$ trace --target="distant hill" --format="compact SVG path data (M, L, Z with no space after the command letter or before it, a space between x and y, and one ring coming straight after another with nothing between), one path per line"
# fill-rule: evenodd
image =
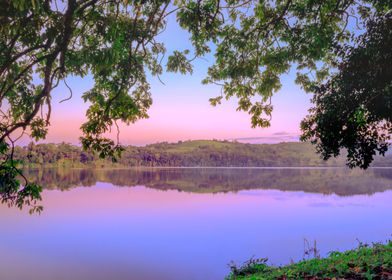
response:
M248 144L226 141L197 140L174 143L158 143L143 147L127 146L115 165L109 160L102 160L95 154L82 151L80 147L67 144L31 144L25 147L16 147L15 157L24 161L25 166L107 166L156 167L269 167L327 166L345 166L345 160L343 156L325 161L320 158L311 144L296 142L290 142L275 144ZM378 157L372 166L392 166L392 155L388 155L384 158Z

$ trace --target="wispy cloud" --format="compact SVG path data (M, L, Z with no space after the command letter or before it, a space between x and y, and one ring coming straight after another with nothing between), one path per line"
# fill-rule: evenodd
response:
M282 131L281 132L277 132L270 135L263 136L257 137L246 137L231 139L242 143L259 144L266 143L273 144L271 143L290 142L298 142L299 140L299 134L297 133L293 133Z

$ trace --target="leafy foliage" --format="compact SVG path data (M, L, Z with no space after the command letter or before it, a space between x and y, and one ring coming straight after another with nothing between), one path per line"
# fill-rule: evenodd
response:
M262 258L258 259L252 258L248 260L243 264L243 265L239 267L233 262L232 261L229 265L231 272L232 275L236 277L239 276L247 276L247 275L256 273L262 271L266 270L269 266L265 263L269 260L266 258Z
M377 153L384 155L388 148L392 127L392 27L392 12L385 15L378 15L367 20L367 32L359 37L356 41L356 45L346 47L341 50L343 59L339 66L339 71L330 78L327 82L316 87L313 100L315 107L311 109L310 114L302 123L303 140L310 140L315 143L325 159L339 155L341 149L345 148L348 152L349 165L367 168Z
M392 241L385 244L376 243L371 246L362 244L356 249L343 252L331 252L327 258L319 259L313 259L282 267L273 267L266 265L264 261L252 263L250 272L245 274L241 272L249 272L249 264L245 264L245 270L241 269L233 270L228 279L266 280L273 279L362 279L390 279L392 272Z
M30 182L26 179L18 168L18 166L21 162L17 160L14 160L12 156L6 158L1 162L0 167L0 191L1 201L9 206L16 206L21 209L24 205L33 206L29 209L30 213L42 211L42 207L37 205L36 206L36 202L41 199L40 193L42 189L40 185ZM20 189L21 184L19 178L22 177L25 181L24 188ZM1 148L3 151L8 149L8 144L3 144Z

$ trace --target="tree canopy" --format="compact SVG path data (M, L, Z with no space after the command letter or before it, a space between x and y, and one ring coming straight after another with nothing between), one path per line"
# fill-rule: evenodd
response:
M325 158L339 154L340 148L348 148L349 165L367 167L375 152L385 153L389 133L390 110L384 106L378 115L379 106L371 104L383 102L381 95L390 100L390 75L378 75L379 71L389 71L390 49L382 45L384 36L390 36L389 12L392 7L390 0L211 0L111 0L1 0L0 20L0 151L3 157L0 167L0 191L4 202L20 205L40 199L38 186L29 183L21 184L16 178L22 175L13 157L14 144L20 133L27 133L36 140L45 138L52 113L52 91L70 75L80 76L91 75L95 85L83 95L83 101L88 102L87 121L81 126L83 147L97 152L102 157L116 157L122 149L118 142L104 137L104 133L117 126L118 121L129 123L148 117L147 112L152 103L150 88L147 73L157 77L165 71L192 73L194 60L211 52L216 59L203 83L221 85L221 95L209 100L212 105L220 104L223 99L238 98L238 109L250 113L252 127L266 127L270 125L273 107L270 97L281 88L280 77L293 67L297 73L297 82L306 90L314 93L315 108L303 123L304 139L310 139L317 144ZM193 49L176 49L164 59L166 48L159 36L165 29L168 20L175 20L181 29L188 30ZM362 77L361 71L365 71L367 81L385 77L385 82L363 83L366 88L350 88L355 77ZM337 109L335 121L330 117L337 104L328 95L337 96L336 102L343 107ZM361 61L362 58L385 63L385 68ZM354 113L346 113L345 103L353 103ZM358 71L356 60L368 69ZM349 96L378 95L363 99ZM352 77L346 68L354 70ZM378 132L381 125L383 132Z
M331 76L327 82L315 87L313 102L315 107L311 109L311 114L302 122L303 140L310 140L315 143L325 159L338 155L342 148L346 148L348 152L348 165L353 166L359 166L367 168L377 153L384 155L388 148L390 136L392 129L392 19L392 12L385 15L378 15L367 19L367 32L355 40L356 46L347 46L341 49L342 61L339 65L337 73Z

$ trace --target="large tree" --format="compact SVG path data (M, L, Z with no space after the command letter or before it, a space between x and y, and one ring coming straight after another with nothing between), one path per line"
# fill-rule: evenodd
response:
M348 165L352 167L357 166L367 168L377 153L384 155L388 149L390 137L392 130L392 12L385 14L380 14L370 17L366 20L366 32L362 35L355 39L355 45L343 46L340 50L342 60L339 65L338 71L329 78L327 82L316 85L313 89L314 93L313 102L315 107L310 110L310 114L302 121L303 140L309 140L317 145L318 150L325 159L339 155L341 149L346 148L348 155Z
M271 96L281 88L280 77L294 67L297 73L297 81L305 90L315 92L315 107L320 106L317 97L323 95L321 85L327 77L350 59L341 49L350 45L355 49L359 33L373 33L373 28L366 29L365 19L385 17L392 6L391 0L226 0L174 0L0 0L0 118L0 152L3 156L0 166L0 191L3 201L21 206L26 203L33 203L40 198L39 187L28 182L18 182L17 177L22 175L13 158L14 143L21 133L27 133L35 140L45 138L52 113L52 91L70 75L84 76L92 75L95 85L82 95L84 100L90 104L86 113L87 122L83 124L81 141L84 148L96 151L103 157L115 157L122 151L117 142L101 136L119 121L128 123L147 117L147 111L152 102L147 72L158 77L164 70L192 74L192 64L197 58L213 52L215 60L203 82L222 85L221 95L210 100L212 105L219 104L223 98L237 97L239 110L248 111L253 127L265 127L270 125L272 111ZM166 50L158 35L164 31L168 20L176 20L179 26L189 32L193 50L177 49L163 60ZM324 111L308 118L304 124L305 138L326 146L335 134L319 132L325 128L317 121ZM362 141L361 134L352 133L353 140L344 145L340 142L325 150L324 156L337 155L342 147L348 147ZM355 116L370 124L365 110L356 110ZM384 149L378 144L367 148L384 153ZM376 142L385 141L376 135L366 134ZM380 116L378 125L389 122ZM357 44L367 47L366 42ZM361 149L353 149L361 154Z

